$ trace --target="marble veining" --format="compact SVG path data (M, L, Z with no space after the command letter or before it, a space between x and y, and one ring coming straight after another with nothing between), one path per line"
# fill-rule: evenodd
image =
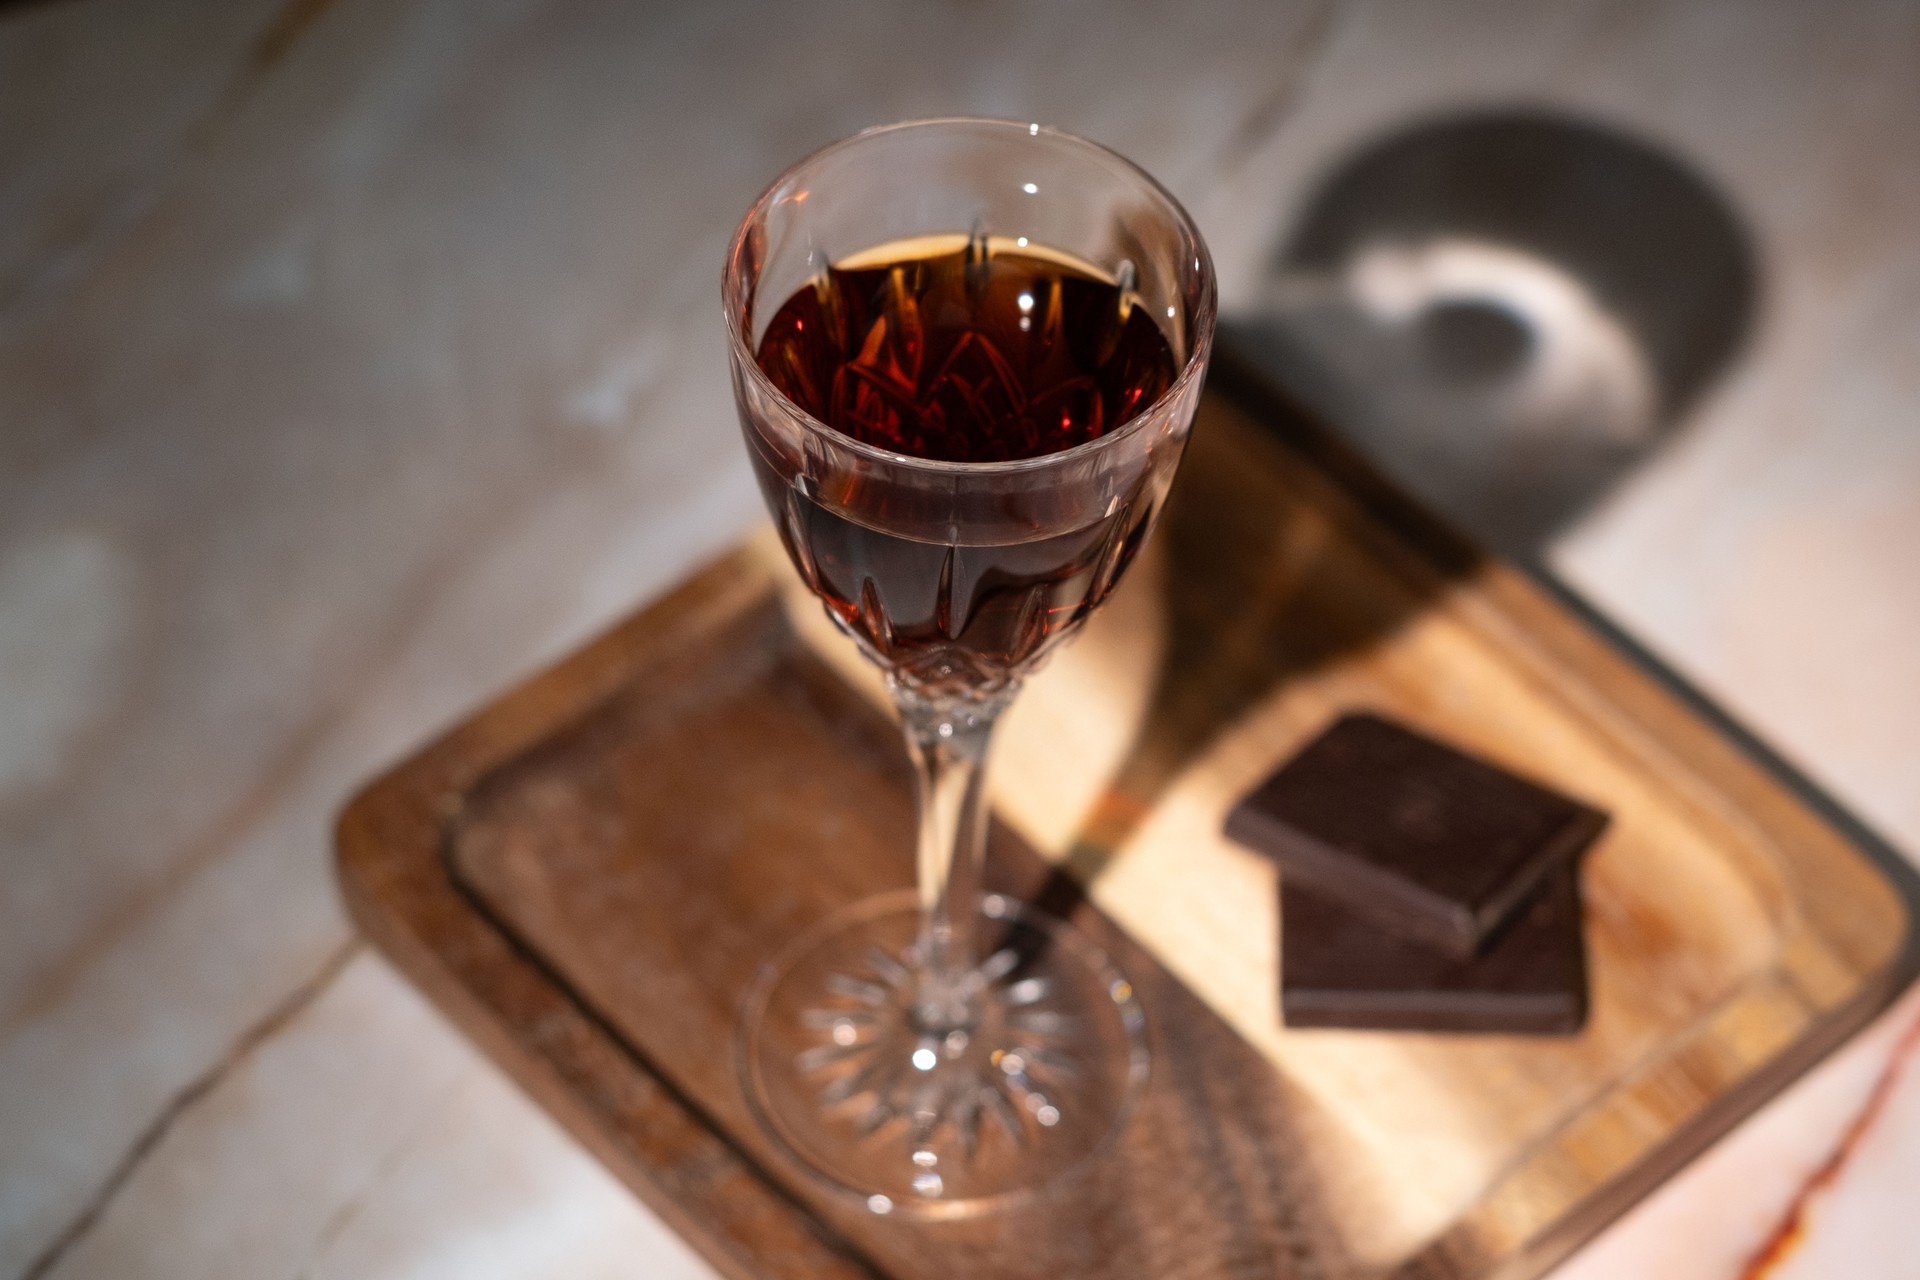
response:
M1920 10L1896 0L1823 7L1777 4L1336 0L1032 6L985 0L912 6L298 0L53 0L0 13L0 589L0 1277L706 1276L709 1269L353 940L329 882L328 824L349 789L410 746L674 580L759 518L729 403L715 292L723 237L765 179L808 148L871 122L952 111L1045 119L1113 144L1167 180L1215 247L1229 316L1257 320L1289 230L1321 177L1389 131L1471 108L1548 108L1646 139L1720 190L1752 240L1761 284L1742 346L1663 438L1538 554L1907 849L1920 848L1919 625L1920 454L1910 422L1920 391L1920 168L1896 162L1920 131ZM1902 1276L1920 1241L1901 1192L1920 1176L1920 1068L1888 1066L1920 1010L1911 996L1562 1268L1560 1279L1739 1277L1799 1203L1801 1232L1771 1276ZM1863 1113L1848 1156L1803 1197Z

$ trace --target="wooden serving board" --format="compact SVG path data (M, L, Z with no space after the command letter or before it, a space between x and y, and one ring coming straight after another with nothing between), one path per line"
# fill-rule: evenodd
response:
M750 1123L732 1060L738 1003L761 962L830 909L911 881L909 775L873 676L804 597L770 536L745 545L586 649L494 703L362 792L340 820L339 865L348 903L368 934L575 1134L730 1277L1051 1278L1537 1276L1884 1006L1920 967L1914 874L1670 681L1596 632L1572 605L1436 527L1285 406L1245 392L1209 395L1161 530L1110 605L1011 712L997 755L990 879L1090 929L1141 991L1155 1060L1146 1095L1111 1159L1034 1209L945 1225L880 1217L818 1193ZM1580 1036L1543 1038L1285 1030L1278 1021L1275 869L1219 835L1232 800L1338 713L1363 706L1394 715L1608 809L1615 819L1584 867L1593 1014Z

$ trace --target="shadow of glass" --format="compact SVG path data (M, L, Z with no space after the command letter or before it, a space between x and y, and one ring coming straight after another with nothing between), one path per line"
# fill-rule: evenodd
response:
M986 881L1047 914L1088 924L1087 895L1169 792L1239 722L1281 689L1382 642L1425 612L1438 594L1482 564L1482 554L1420 508L1256 371L1228 352L1218 354L1189 447L1153 541L1158 567L1145 582L1156 602L1157 659L1140 671L1146 702L1101 791L1055 862L1024 855L1027 846L1009 827L994 824ZM1380 1188L1362 1178L1331 1194L1316 1175L1347 1140L1318 1103L1172 972L1143 958L1125 967L1153 1011L1155 1079L1170 1081L1163 1105L1174 1110L1186 1149L1203 1153L1204 1198L1217 1214L1226 1256L1245 1258L1261 1274L1317 1274L1330 1259L1354 1256L1353 1227ZM1417 565L1382 557L1380 531L1404 540L1419 552Z
M1178 777L1233 725L1284 685L1377 644L1417 617L1448 583L1473 571L1482 553L1418 507L1278 389L1229 352L1218 359L1179 476L1155 536L1164 649L1148 678L1144 712L1117 766L1035 902L1055 914L1068 915ZM1362 525L1375 525L1419 550L1417 568L1383 560L1379 542Z
M1380 461L1390 473L1487 544L1517 559L1532 560L1668 439L1686 411L1739 350L1755 309L1759 280L1751 240L1725 197L1687 164L1648 143L1584 121L1535 112L1497 111L1422 123L1368 146L1329 174L1277 251L1253 309L1223 325L1224 340Z
M1238 718L1283 685L1389 637L1482 559L1478 543L1528 561L1670 436L1684 412L1739 349L1755 304L1758 277L1748 238L1723 198L1684 165L1643 143L1586 123L1534 113L1498 112L1423 124L1372 145L1330 175L1276 255L1260 308L1225 324L1209 398L1157 535L1166 561L1162 606L1168 641L1140 729L1040 898L1042 907L1067 912L1122 847L1175 778ZM1332 510L1347 502L1421 552L1428 573L1393 575L1341 530ZM1222 422L1221 390L1264 430Z

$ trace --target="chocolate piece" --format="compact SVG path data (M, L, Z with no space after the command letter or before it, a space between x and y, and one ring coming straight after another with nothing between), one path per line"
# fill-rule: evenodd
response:
M1381 933L1373 924L1330 900L1288 885L1282 890L1282 1015L1287 1026L1416 1031L1569 1034L1583 1027L1588 1007L1577 866L1561 867L1515 921L1478 959L1457 960L1420 944Z
M1548 875L1565 866L1596 837L1607 821L1606 814L1373 715L1355 714L1338 721L1238 804L1226 820L1227 835L1279 860L1290 883L1336 900L1390 933L1429 944L1459 959L1473 956L1533 896Z

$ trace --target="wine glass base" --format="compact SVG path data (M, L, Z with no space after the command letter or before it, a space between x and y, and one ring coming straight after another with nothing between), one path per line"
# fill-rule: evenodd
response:
M743 1085L758 1119L796 1161L831 1191L856 1198L873 1212L951 1219L1008 1206L1074 1174L1118 1132L1148 1071L1144 1018L1130 985L1099 950L1074 928L998 894L978 903L980 962L968 979L975 991L966 1025L929 1028L916 1012L919 908L914 893L902 892L866 900L827 918L762 969L746 1001L738 1048Z

